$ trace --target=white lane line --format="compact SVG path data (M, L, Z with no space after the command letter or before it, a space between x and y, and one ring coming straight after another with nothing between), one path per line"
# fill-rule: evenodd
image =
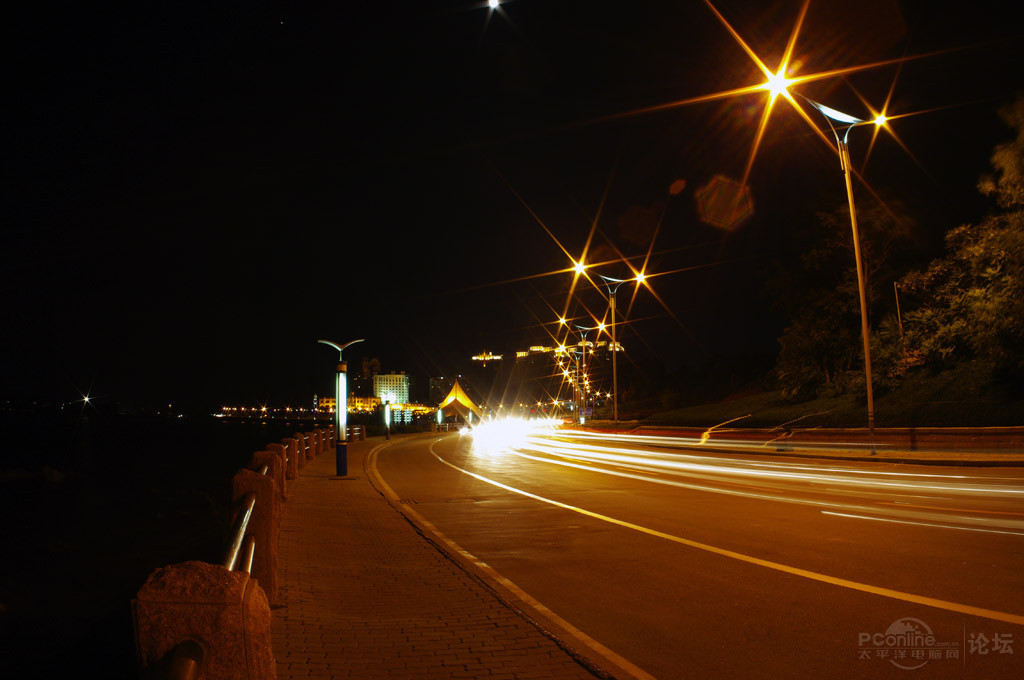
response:
M430 451L442 463L488 484L558 507L603 521L694 548L785 573L858 591L974 616L1020 625L1024 625L1024 615L1015 614L922 596L827 575L759 558L680 537L550 499L507 485L454 465L438 455L431 444Z

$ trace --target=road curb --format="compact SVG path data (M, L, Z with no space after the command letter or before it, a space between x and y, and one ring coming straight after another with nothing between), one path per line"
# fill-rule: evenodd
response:
M376 467L376 455L392 443L388 442L374 447L364 456L363 467L369 481L387 503L408 521L413 528L430 544L465 573L479 583L497 599L551 640L594 676L603 680L656 680L652 676L568 623L486 563L464 549L440 531L429 521L402 501L382 477Z

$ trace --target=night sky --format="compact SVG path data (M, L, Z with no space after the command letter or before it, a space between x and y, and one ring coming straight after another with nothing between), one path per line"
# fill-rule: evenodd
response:
M176 403L182 411L238 402L306 403L314 391L329 393L335 353L315 340L367 339L345 353L351 365L378 356L383 368L424 376L456 373L480 350L509 353L549 339L572 282L568 255L581 255L598 214L586 262L611 262L593 270L618 278L630 274L619 257L646 264L656 296L641 291L620 337L632 360L695 366L719 356L774 352L784 323L765 292L765 279L775 264L794 267L793 231L846 201L842 175L834 153L783 100L777 101L749 176L755 214L732 232L701 223L694 193L716 175L741 178L768 94L762 92L624 117L632 111L764 82L764 75L701 0L515 0L493 12L482 2L291 3L255 1L216 3L39 4L8 11L6 209L2 255L4 328L0 399L58 401L91 396L137 406ZM1012 135L995 113L1023 88L1020 28L1013 2L854 2L812 1L793 51L791 76L916 55L930 56L793 87L806 96L861 117L889 99L889 115L926 111L891 123L905 149L883 132L865 161L871 131L851 134L853 160L873 192L914 217L923 261L939 253L944 230L979 219L992 207L974 189L994 146ZM800 0L719 1L714 6L770 68L776 68L801 9ZM602 312L604 302L583 284L569 313ZM668 192L677 179L687 182L678 196Z

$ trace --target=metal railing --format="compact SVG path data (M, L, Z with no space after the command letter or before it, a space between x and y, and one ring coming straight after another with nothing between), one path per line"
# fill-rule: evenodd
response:
M220 564L228 570L251 574L255 557L256 537L247 533L257 500L255 492L249 492L241 500L239 511L233 523L229 545ZM186 638L177 644L170 653L170 664L166 669L167 677L173 680L200 680L212 659L217 657L217 650L208 648L201 642L193 638ZM309 433L296 433L293 437L296 441L296 454L299 459L305 459L315 446L313 435ZM283 463L282 476L286 476L290 459L290 445L282 443ZM260 466L258 475L273 475L271 465L265 464Z
M256 493L250 492L243 498L243 507L237 521L235 530L232 534L232 539L222 563L225 568L233 571L239 564L239 555L243 556L240 570L250 574L255 548L255 540L253 536L245 536L256 501ZM266 475L269 469L269 465L264 465L259 469L259 474Z

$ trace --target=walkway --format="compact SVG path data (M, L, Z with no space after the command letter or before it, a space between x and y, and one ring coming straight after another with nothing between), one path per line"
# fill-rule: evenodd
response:
M592 671L500 599L487 585L468 573L426 539L373 487L363 469L364 459L380 441L355 442L349 446L349 478L336 478L333 452L322 455L299 472L299 478L288 484L288 501L283 505L278 561L280 596L272 615L272 640L279 678L385 678L432 679L462 678L562 680L608 677L598 670Z

